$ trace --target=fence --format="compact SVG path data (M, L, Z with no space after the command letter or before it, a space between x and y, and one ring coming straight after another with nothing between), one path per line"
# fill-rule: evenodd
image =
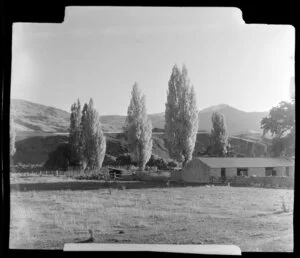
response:
M55 171L42 170L38 171L25 171L27 172L19 171L13 171L13 170L9 172L12 174L16 174L24 176L56 176L60 176L65 175L66 171L55 170Z
M166 171L161 171L157 173L151 172L153 173L138 171L136 173L136 177L141 180L144 181L157 181L166 182L170 180L170 172Z

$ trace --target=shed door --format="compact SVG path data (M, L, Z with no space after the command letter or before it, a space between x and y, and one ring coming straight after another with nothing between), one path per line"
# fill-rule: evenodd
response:
M221 168L221 177L224 178L226 177L226 172L225 168Z

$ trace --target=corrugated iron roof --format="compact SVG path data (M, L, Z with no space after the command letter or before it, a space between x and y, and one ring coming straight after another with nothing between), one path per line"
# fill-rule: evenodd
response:
M294 166L294 162L289 160L285 158L251 158L253 157L245 158L238 158L216 157L198 157L196 158L200 160L207 165L212 168L229 168L242 167L240 168L247 167L279 167Z

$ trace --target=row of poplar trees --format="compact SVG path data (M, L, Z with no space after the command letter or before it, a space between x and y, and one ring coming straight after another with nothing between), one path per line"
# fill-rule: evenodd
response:
M165 115L165 137L167 141L167 147L172 158L183 165L191 159L195 146L198 128L198 112L196 102L196 94L188 76L188 71L184 65L180 70L177 65L174 65L168 84L167 97ZM92 98L89 103L84 105L82 111L79 100L71 106L70 125L69 143L70 151L70 165L83 166L83 168L96 169L100 169L105 156L106 148L106 140L101 127L100 116L94 107ZM128 147L132 160L136 162L141 170L145 170L144 169L151 156L152 150L152 126L151 121L148 117L146 107L146 98L141 92L136 82L132 88L130 104L128 105L127 115L123 129L127 137ZM220 114L216 114L213 118L218 125L223 118ZM220 134L216 130L223 131L216 126L215 134Z

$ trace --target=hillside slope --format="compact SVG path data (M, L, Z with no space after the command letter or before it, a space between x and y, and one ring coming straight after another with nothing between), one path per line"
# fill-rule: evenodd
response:
M56 135L54 136L37 136L23 139L16 142L16 153L13 158L13 163L16 164L20 163L27 164L41 164L47 161L48 155L60 145L68 142L68 135ZM250 157L254 156L261 157L265 155L265 150L264 145L258 142L243 139L235 137L231 137L229 141L235 152L242 156ZM124 134L118 134L106 133L107 147L106 154L117 158L118 156L128 152L127 145ZM153 134L153 144L152 153L167 160L171 158L166 146L166 142L164 134ZM209 144L209 133L198 133L195 147L194 156L204 152L207 148Z
M23 138L40 135L49 135L49 133L64 133L68 132L70 114L67 112L56 108L17 99L12 99L12 114L15 120L17 133L17 137ZM224 104L219 105L204 109L199 112L199 130L210 131L211 129L211 116L214 111L220 111L226 116L227 127L229 135L234 135L247 132L260 133L260 120L268 114L268 112L245 112ZM124 124L125 116L113 115L101 116L102 127L104 132L121 132ZM164 128L164 113L149 114L149 118L151 119L153 128Z
M210 131L212 126L211 119L213 112L218 111L225 115L226 122L228 131L230 135L235 135L241 133L249 132L253 131L253 133L261 132L260 126L260 122L262 118L268 115L268 112L247 112L236 109L230 106L225 104L214 106L203 110L199 112L199 129Z
M37 136L49 135L49 133L67 133L69 128L70 120L70 113L63 110L23 100L17 99L11 99L11 105L12 115L14 119L17 137L24 138L28 137ZM121 116L107 116L102 118L101 117L103 131L108 132L115 132L119 131L122 127L125 117Z
M51 133L62 132L67 132L69 124L69 113L65 111L52 107L47 106L18 99L12 99L11 101L12 117L14 118L15 126L17 133L20 131L31 132L47 132Z
M16 142L16 152L13 158L13 163L16 164L20 163L25 164L41 164L47 161L49 154L57 148L60 144L68 142L68 135L54 135L52 136L39 136L31 137L20 140ZM106 134L106 139L107 143L106 154L116 157L123 154L128 152L127 143L123 134ZM170 158L168 151L165 145L165 141L163 137L155 135L153 135L153 147L152 152L158 156L166 159Z

